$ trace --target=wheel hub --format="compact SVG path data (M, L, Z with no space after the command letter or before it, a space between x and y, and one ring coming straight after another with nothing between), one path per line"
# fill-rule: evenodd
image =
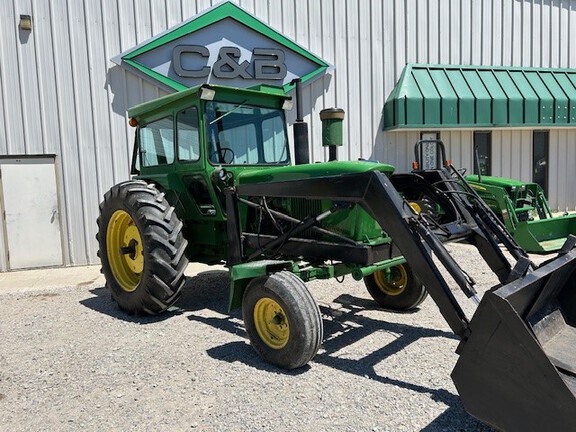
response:
M254 308L254 321L256 329L262 341L271 348L276 349L281 349L288 343L290 331L289 323L284 311L280 305L274 300L270 298L261 298L256 304Z
M108 259L113 275L120 286L124 291L131 292L135 290L139 284L144 267L144 260L142 240L140 233L131 216L126 212L122 210L117 210L110 219L107 230L107 253Z
M401 294L405 289L407 285L408 277L405 269L401 264L384 270L374 272L374 278L380 290L385 294L393 296Z

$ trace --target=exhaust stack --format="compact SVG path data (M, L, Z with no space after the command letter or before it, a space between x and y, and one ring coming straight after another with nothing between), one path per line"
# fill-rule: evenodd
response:
M295 162L296 165L306 164L310 164L309 154L308 124L303 119L302 94L302 87L301 78L298 78L292 81L292 84L295 84L296 92L296 106L297 116L296 121L293 126L294 140Z

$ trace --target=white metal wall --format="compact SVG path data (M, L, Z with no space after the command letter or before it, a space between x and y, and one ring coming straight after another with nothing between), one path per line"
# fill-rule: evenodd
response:
M127 178L133 132L126 126L125 112L128 106L162 95L163 91L114 65L109 59L217 3L203 0L1 0L0 8L0 155L55 154L59 165L66 264L97 263L95 239L97 208L103 194L111 185ZM322 160L326 155L321 146L318 112L325 107L337 106L346 110L345 146L340 152L341 159L375 158L397 165L399 171L409 170L415 133L382 133L382 110L385 100L407 62L417 62L552 67L576 67L576 1L544 0L239 0L240 6L336 66L334 75L318 81L305 91L305 109L312 137L311 159ZM576 163L574 130L551 131L550 138L558 175L550 180L551 188L558 187L553 206L573 208L576 204L573 175ZM530 153L527 132L497 131L493 137L493 147L504 154L501 174L526 178ZM471 131L444 132L442 138L449 141L453 160L470 160ZM34 26L32 32L19 31L18 24L19 14L32 14ZM502 144L498 144L497 133L502 135Z

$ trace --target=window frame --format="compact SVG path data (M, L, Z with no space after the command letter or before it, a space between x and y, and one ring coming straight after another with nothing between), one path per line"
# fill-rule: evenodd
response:
M193 163L197 162L201 159L203 148L202 150L202 145L200 125L200 118L199 109L196 105L192 105L185 108L180 109L174 113L175 137L175 151L176 155L175 159L180 163ZM179 118L180 114L189 110L194 110L196 117L196 132L198 140L198 154L197 158L193 159L182 159L180 156L180 137Z
M474 131L473 134L472 152L473 162L473 173L477 175L492 176L492 131ZM487 151L485 155L487 160L487 169L485 173L480 173L479 170L480 167L477 166L477 162L481 162L476 160L476 150L478 143L477 137L486 135L486 147Z
M207 152L209 153L206 159L210 165L215 166L247 167L264 166L286 166L290 165L290 149L287 128L283 127L284 133L285 152L286 154L284 160L275 162L259 162L247 164L235 163L222 163L211 160L210 155L212 148L209 134L212 126L210 123L211 120L206 113L204 117L205 139ZM238 122L238 126L254 125L256 138L263 144L263 129L262 125L264 121L275 117L279 117L284 125L286 124L286 114L284 110L274 107L269 107L223 101L206 101L204 108L205 113L209 103L219 103L255 109L262 108L272 111L266 115L261 115L258 122L254 121ZM264 149L257 146L258 160L264 160ZM219 133L224 132L217 129ZM225 118L226 114L220 118Z
M138 150L140 165L139 170L145 169L173 165L176 160L176 155L174 119L174 114L170 112L170 114L160 117L154 120L150 120L143 125L139 126L137 130ZM171 162L151 164L144 164L143 154L142 131L149 127L150 125L168 119L169 119L172 124L172 144L171 142L172 150L172 158ZM154 145L156 152L156 158L158 154L157 150L159 144L157 140L153 137ZM160 129L154 130L159 133ZM162 141L162 137L160 134L160 138Z
M548 169L550 161L550 130L533 130L532 137L532 171L531 173L533 182L539 184L544 192L545 196L548 196L549 184L549 169ZM544 144L544 157L538 159L540 160L544 159L546 163L540 166L544 166L544 179L543 184L537 181L534 176L537 162L536 157L536 134L545 137L545 141L538 144Z

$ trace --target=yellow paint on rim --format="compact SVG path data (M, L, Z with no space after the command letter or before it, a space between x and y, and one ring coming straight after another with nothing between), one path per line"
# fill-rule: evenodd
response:
M280 349L286 346L288 342L290 334L290 329L288 320L281 306L274 300L267 297L263 297L256 302L253 313L254 321L257 332L263 342L272 349Z
M422 212L422 209L418 202L409 202L410 207L418 214Z
M406 288L408 282L408 278L406 270L403 265L399 265L383 270L379 270L374 273L374 279L379 289L384 293L391 296L395 296L401 294Z
M142 241L140 233L133 220L127 212L122 210L117 210L110 219L107 229L106 239L108 260L114 277L122 289L127 292L134 292L140 282L144 266L144 261Z

